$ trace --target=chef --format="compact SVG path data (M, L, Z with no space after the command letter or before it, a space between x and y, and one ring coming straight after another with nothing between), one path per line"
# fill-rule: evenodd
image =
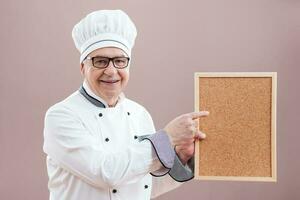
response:
M80 52L80 70L84 80L80 88L64 100L50 107L45 115L44 136L44 151L47 155L47 168L49 179L48 185L51 200L147 200L176 188L184 182L193 178L192 160L194 151L194 139L204 139L205 134L198 130L197 118L209 115L207 111L187 113L177 117L166 125L164 129L156 131L151 116L144 107L126 97L122 92L128 83L130 64L132 59L131 52L137 34L136 27L127 14L120 10L101 10L90 13L74 26L72 36L76 47Z

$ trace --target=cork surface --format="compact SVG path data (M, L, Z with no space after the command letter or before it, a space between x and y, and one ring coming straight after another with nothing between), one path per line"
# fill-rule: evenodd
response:
M271 129L272 95L272 77L199 77L199 110L206 110L210 112L209 116L205 118L200 118L200 122L199 129L207 134L207 138L199 143L199 176L223 176L272 177L271 148Z

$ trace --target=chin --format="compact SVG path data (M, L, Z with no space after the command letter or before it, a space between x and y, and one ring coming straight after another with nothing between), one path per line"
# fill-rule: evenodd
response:
M102 93L105 97L110 98L118 97L121 92L117 91L113 91L107 90L103 91L105 90L102 90L101 95Z

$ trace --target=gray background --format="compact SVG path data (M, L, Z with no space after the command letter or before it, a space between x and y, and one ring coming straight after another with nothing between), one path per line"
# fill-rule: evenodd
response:
M16 199L31 200L48 198L45 156L42 151L43 138L42 134L44 114L48 107L66 97L80 86L82 80L79 71L79 54L75 48L71 36L71 31L74 24L86 14L96 9L122 9L130 15L138 29L138 35L133 53L133 62L131 68L131 78L125 95L143 105L151 112L157 128L161 128L170 120L179 114L192 111L194 107L194 95L193 76L194 72L267 71L278 71L277 135L278 141L278 183L191 181L180 188L157 198L161 200L172 199L232 200L240 199L247 200L295 200L300 199L300 181L299 172L300 166L298 141L300 137L298 130L299 121L299 105L300 23L300 2L296 0L236 0L152 1L130 0L111 1L107 0L89 1L54 0L50 1L35 0L19 1L1 1L0 16L0 45L1 66L0 70L1 108L0 123L0 200Z

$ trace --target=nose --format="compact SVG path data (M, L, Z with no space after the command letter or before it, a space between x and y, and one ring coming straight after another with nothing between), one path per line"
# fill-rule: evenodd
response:
M108 65L105 69L104 73L111 76L112 75L116 74L117 72L117 70L114 66L112 60L111 60Z

